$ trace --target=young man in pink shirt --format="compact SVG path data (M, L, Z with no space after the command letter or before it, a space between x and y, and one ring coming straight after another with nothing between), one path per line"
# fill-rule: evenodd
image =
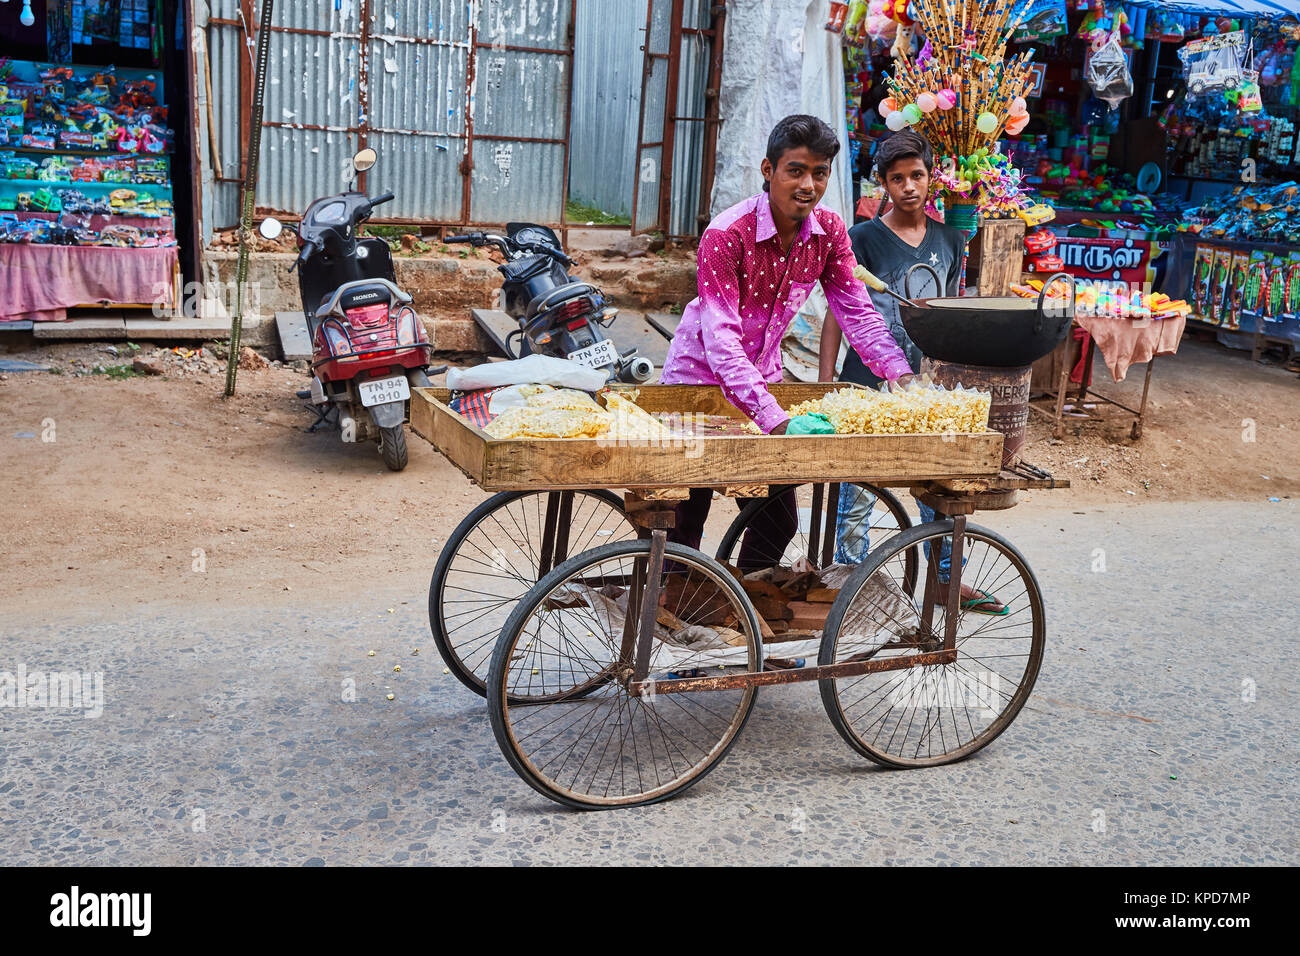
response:
M660 383L719 385L728 401L749 415L766 434L783 435L790 420L768 390L768 384L782 381L781 340L815 284L820 282L840 328L865 365L886 381L906 380L912 374L907 359L873 305L864 285L851 275L856 262L844 222L833 212L817 205L825 191L840 144L831 128L813 116L793 115L783 119L772 129L762 166L764 192L738 203L713 220L700 240L697 259L699 296L686 307L665 361ZM737 565L746 571L775 564L794 534L797 510L791 500L788 507L763 509L780 527L750 529L742 543ZM698 549L713 492L694 488L688 501L679 504L672 540Z

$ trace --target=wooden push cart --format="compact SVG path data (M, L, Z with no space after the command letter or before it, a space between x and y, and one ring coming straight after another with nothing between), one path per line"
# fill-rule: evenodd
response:
M598 439L493 439L448 408L446 389L420 389L413 395L411 425L493 497L478 507L444 545L430 588L430 625L449 669L488 699L492 726L507 760L531 787L559 802L577 808L636 806L668 798L691 786L722 759L745 724L759 686L817 680L830 721L855 750L885 766L932 766L965 758L993 740L1011 723L1030 693L1040 665L1046 629L1042 594L1025 558L1004 538L967 520L975 510L1011 508L1020 489L1064 486L1066 482L1001 469L1001 434L761 436L688 431L689 440L616 444ZM678 501L700 486L731 496L752 497L724 536L719 557L765 553L756 536L778 530L777 571L740 568L667 540ZM836 568L838 587L816 588L824 603L818 628L794 627L764 618L780 577L828 574L836 555L842 489L856 489L856 519L873 547L860 565ZM658 386L642 388L636 402L647 411L741 418L716 387ZM936 520L914 527L889 487L906 487L936 512ZM816 655L816 665L794 669L765 667L765 647ZM773 385L772 394L784 406L824 394L827 385ZM608 489L624 489L622 503Z

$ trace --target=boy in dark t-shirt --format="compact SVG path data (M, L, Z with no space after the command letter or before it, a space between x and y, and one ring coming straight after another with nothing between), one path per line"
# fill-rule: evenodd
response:
M957 295L966 241L961 231L927 217L926 204L935 161L929 142L913 130L902 130L885 140L876 152L875 167L891 208L881 217L853 226L848 233L857 260L899 294L904 292L907 273L919 262L935 270L943 286L938 289L929 271L920 269L911 275L910 297L914 299ZM858 564L866 558L873 496L856 485L843 484L840 497L836 561ZM903 327L895 298L870 289L871 299L915 372L919 372L922 355ZM841 338L839 327L827 314L820 345L819 382L833 379ZM840 379L876 388L883 382L850 351L844 362ZM995 598L962 585L962 605L976 612L999 615L1007 611ZM950 570L951 539L943 539L938 572L941 592L946 591ZM919 503L922 522L935 521L934 511Z

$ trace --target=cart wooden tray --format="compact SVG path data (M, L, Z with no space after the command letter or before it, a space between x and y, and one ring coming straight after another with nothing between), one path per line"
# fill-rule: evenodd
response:
M758 484L859 481L882 485L906 486L936 479L996 479L1000 471L1003 437L1000 433L941 435L835 435L821 436L697 435L682 443L615 443L598 438L497 440L447 407L450 391L444 388L412 389L410 418L412 430L427 440L485 491L588 489L606 488L641 489ZM669 385L639 387L636 403L647 411L744 417L714 386ZM831 384L773 384L771 393L783 407L825 395Z

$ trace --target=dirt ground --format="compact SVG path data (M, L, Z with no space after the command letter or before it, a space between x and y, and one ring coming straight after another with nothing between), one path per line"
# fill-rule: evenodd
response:
M410 464L403 473L388 473L372 445L343 445L334 432L304 433L311 417L293 392L307 383L302 371L278 365L240 373L237 396L223 400L221 361L160 351L167 375L116 379L90 370L130 363L130 355L112 355L103 344L66 344L4 351L4 357L52 364L63 373L0 373L0 407L6 412L0 490L5 505L0 530L0 566L6 614L38 614L53 607L131 608L147 602L174 604L268 600L274 593L363 588L367 571L431 571L438 547L483 494L423 440L410 434ZM1138 443L1127 438L1130 418L1112 409L1113 427L1090 425L1056 443L1042 422L1032 421L1027 459L1074 483L1070 490L1033 494L1033 506L1063 507L1140 500L1286 499L1300 494L1300 379L1275 366L1253 364L1245 354L1188 339L1177 357L1157 360L1147 430ZM1135 404L1143 382L1139 373L1115 386L1099 363L1095 379L1122 401Z

